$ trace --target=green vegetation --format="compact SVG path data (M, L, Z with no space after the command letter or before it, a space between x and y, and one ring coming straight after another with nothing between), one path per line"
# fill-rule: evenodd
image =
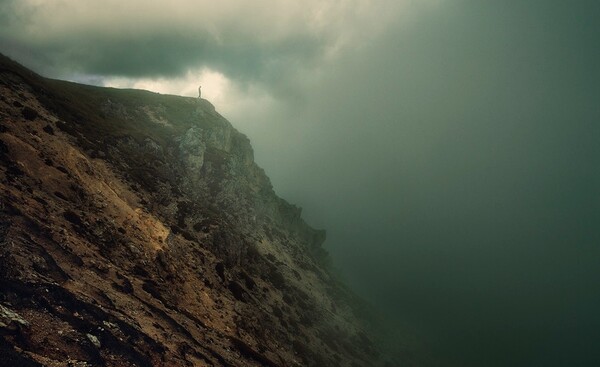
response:
M215 113L206 105L202 105L194 98L160 94L147 91L99 87L45 78L28 70L5 56L0 54L0 71L7 71L20 77L33 88L34 92L44 106L59 116L65 124L60 128L76 137L85 149L92 149L106 139L130 137L140 143L149 138L165 148L170 137L181 134L194 123L209 127L216 123ZM158 117L169 123L163 124L150 120L144 106L162 106ZM117 106L118 110L110 111L111 104ZM204 118L199 118L198 113L200 109ZM98 111L107 111L99 114Z

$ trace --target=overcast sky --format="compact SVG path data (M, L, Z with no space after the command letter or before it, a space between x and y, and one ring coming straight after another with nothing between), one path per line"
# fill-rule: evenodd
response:
M279 195L303 207L307 221L329 231L326 244L343 276L359 293L383 310L404 337L413 334L422 339L441 366L600 366L600 291L600 148L600 1L377 0L225 1L172 0L168 2L151 1L5 0L0 2L0 51L45 75L101 85L138 88L195 97L198 83L203 85L203 96L253 141L257 163L266 169Z

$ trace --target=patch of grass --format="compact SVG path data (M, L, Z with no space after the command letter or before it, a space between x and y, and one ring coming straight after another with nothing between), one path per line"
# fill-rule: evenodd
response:
M7 72L19 76L32 88L34 93L45 107L54 113L69 126L60 128L76 137L81 145L86 149L101 148L107 139L129 136L141 143L148 137L165 148L172 137L183 133L194 123L207 128L218 123L219 116L203 107L195 98L167 95L140 90L99 87L45 78L27 69L0 53L0 72ZM146 106L161 106L160 115L168 120L171 126L162 125L151 120L143 108ZM109 114L103 112L103 108L111 103L118 104L127 113L121 114L117 113ZM35 118L32 112L25 106L24 116L29 119ZM198 114L196 109L203 109L203 113Z

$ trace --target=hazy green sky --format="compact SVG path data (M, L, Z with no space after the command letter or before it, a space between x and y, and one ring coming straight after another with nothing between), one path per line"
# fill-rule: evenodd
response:
M381 307L401 330L421 335L443 366L600 366L600 67L600 1L485 0L373 1L366 0L252 1L126 1L81 1L5 0L0 3L0 50L46 75L114 86L135 87L191 96L202 82L204 95L238 128L252 139L258 163L265 168L279 194L303 207L308 222L328 230L327 246L344 276L362 295Z

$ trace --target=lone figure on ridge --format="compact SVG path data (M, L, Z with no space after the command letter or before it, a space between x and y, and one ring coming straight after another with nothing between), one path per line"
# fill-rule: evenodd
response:
M201 99L201 86L199 86L198 89L198 99Z

